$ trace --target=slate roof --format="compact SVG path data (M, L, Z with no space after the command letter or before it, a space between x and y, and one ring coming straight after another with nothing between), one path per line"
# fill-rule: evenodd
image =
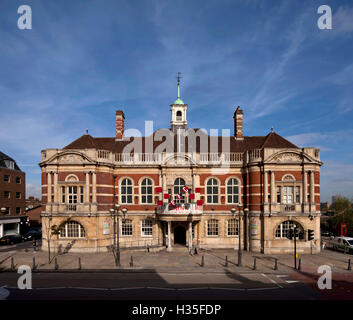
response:
M298 148L298 147L276 133L271 131L267 136L244 136L244 140L238 140L231 136L230 139L230 152L244 152L248 150L268 148ZM62 149L98 149L111 151L115 153L121 153L126 145L135 140L141 139L142 147L144 153L146 140L152 136L146 137L136 137L126 138L127 140L116 141L114 137L101 137L95 138L88 134L85 134ZM210 150L211 143L218 146L218 152L222 152L222 136L210 136L204 133L200 135L208 141L208 150ZM196 152L200 152L201 138L196 138ZM162 141L153 141L153 150L165 140L163 137ZM185 151L188 152L188 137L185 138ZM177 138L175 135L174 140L174 146L175 152L177 147ZM154 136L158 131L158 130L153 133ZM196 131L198 129L192 129Z
M14 159L13 159L7 155L3 153L0 150L0 167L9 169L6 165L5 160L9 160L14 162L14 170L18 170L21 171L21 170Z

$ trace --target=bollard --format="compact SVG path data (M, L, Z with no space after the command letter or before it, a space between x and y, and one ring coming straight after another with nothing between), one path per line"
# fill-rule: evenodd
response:
M226 255L225 260L225 267L228 267L228 258Z
M298 269L299 272L301 269L301 258L299 258Z
M253 270L256 270L256 257L254 257L254 261Z
M204 267L204 256L202 256L201 267Z
M57 262L57 258L55 258L55 270L58 270L59 268L59 266Z
M148 244L147 246L147 252L149 253L150 252L150 248Z
M82 268L81 262L81 258L79 256L78 259L78 270L81 270Z
M11 270L14 271L15 270L14 259L15 258L11 257Z
M32 270L35 270L36 268L35 257L33 257Z
M274 270L278 270L278 261L277 260L279 259L275 258L275 261Z
M346 270L350 270L348 271L352 270L351 265L351 259L349 259L348 262L348 269Z
M130 263L130 267L133 267L133 256L131 256Z

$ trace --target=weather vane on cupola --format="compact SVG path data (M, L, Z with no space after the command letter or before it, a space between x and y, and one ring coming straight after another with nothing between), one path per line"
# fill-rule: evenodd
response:
M177 105L184 105L184 103L180 98L180 80L182 77L181 78L181 74L179 71L177 74L177 100L175 100L174 104Z

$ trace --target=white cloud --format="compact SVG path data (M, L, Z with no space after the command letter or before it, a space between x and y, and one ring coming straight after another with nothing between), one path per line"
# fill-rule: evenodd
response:
M333 29L338 31L347 32L353 31L353 7L344 6L340 6L337 10L333 15L332 19L333 23Z

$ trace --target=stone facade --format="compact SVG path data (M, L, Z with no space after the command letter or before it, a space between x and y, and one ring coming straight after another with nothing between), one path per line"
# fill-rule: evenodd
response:
M235 137L230 137L229 146L217 152L203 151L200 144L182 153L178 148L156 152L161 142L152 142L152 152L146 152L148 136L140 138L144 149L140 152L124 153L124 148L130 142L138 142L138 138L94 138L87 133L63 149L47 149L42 151L42 200L44 209L42 213L43 249L47 249L49 240L51 248L55 250L88 251L104 251L114 244L114 226L119 225L119 246L129 248L152 246L172 250L176 245L195 246L203 248L238 248L240 233L241 247L246 250L265 253L285 253L293 251L293 241L286 238L287 230L296 224L301 237L297 242L298 252L320 252L320 151L315 148L299 148L274 132L262 137L243 137L243 111L238 107L235 116ZM118 111L119 136L123 131L125 115ZM315 239L309 242L307 234L308 229L314 230ZM179 110L183 105L171 105L172 117L176 114L174 108ZM186 193L180 191L180 184L188 188ZM207 141L212 145L212 138L206 134ZM177 119L172 120L172 126L177 125ZM114 203L119 205L114 213ZM180 121L186 121L186 114ZM181 193L181 200L176 196Z

